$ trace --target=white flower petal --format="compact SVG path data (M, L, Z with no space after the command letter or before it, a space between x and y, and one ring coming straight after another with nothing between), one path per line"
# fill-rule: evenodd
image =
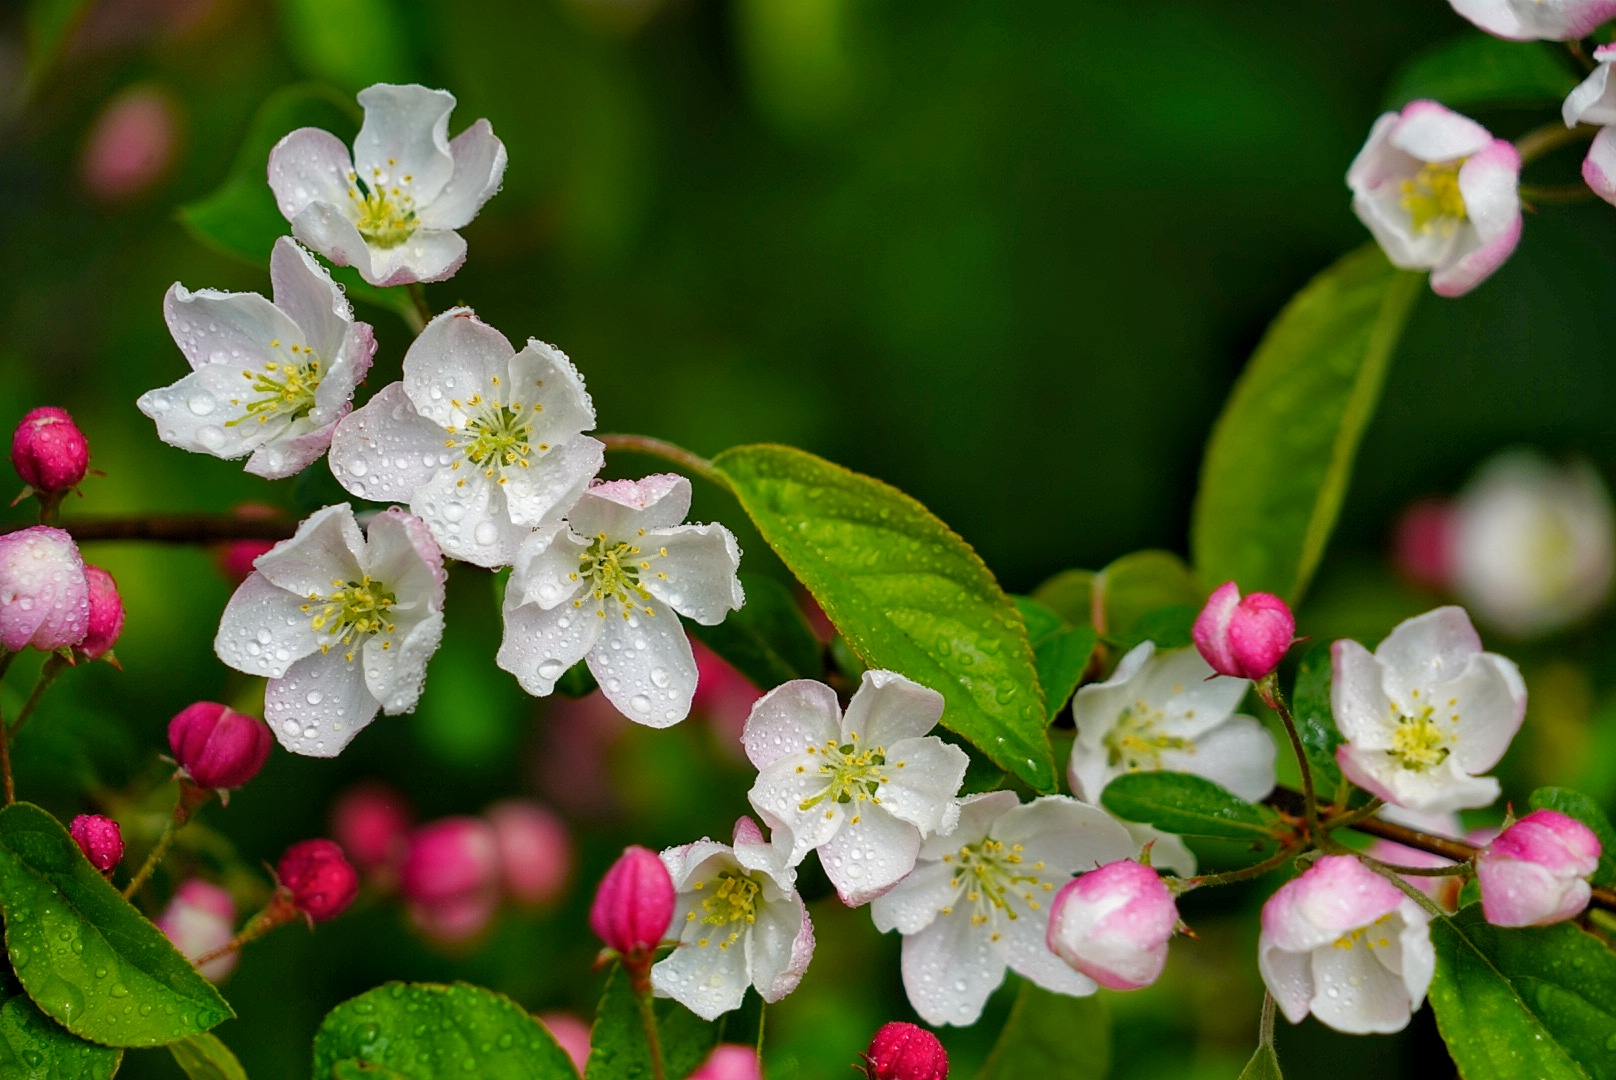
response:
M316 650L318 646L308 615L301 610L303 599L272 584L260 572L249 575L233 594L222 615L214 646L216 654L224 664L239 671L275 679L283 675L294 662Z
M500 380L508 378L514 350L502 333L477 318L470 308L456 306L438 315L427 324L407 351L403 363L403 386L416 411L446 429L463 423L467 413L454 402L466 403L478 393L491 400Z
M177 283L169 288L164 301L165 320L175 341L193 369L199 371L217 365L227 365L239 379L242 369L261 369L264 359L279 359L278 351L271 349L270 343L277 340L287 345L302 341L302 332L286 313L257 293L237 293L206 289L191 291Z
M1596 134L1590 146L1581 171L1584 180L1595 194L1606 202L1616 204L1616 127L1604 127Z
M1343 737L1348 741L1365 748L1382 750L1390 747L1390 735L1397 714L1384 689L1384 669L1380 661L1359 643L1347 638L1333 643L1331 693L1333 718Z
M364 121L354 143L354 166L368 185L401 186L421 205L430 204L443 190L455 169L447 134L449 116L456 103L453 94L417 85L375 84L359 92L358 100L364 111Z
M1112 777L1109 761L1109 749L1103 746L1088 746L1086 740L1080 738L1074 741L1068 765L1068 783L1074 795L1082 800L1098 804L1106 785Z
M671 528L682 523L689 512L691 493L690 480L674 474L654 474L638 481L620 480L597 484L584 494L568 515L572 527L579 535L589 537L603 533L611 537L634 537L639 529L651 530Z
M939 916L943 908L953 906L964 887L955 880L955 866L933 860L919 862L911 873L871 903L870 912L875 925L883 934L894 929L905 935L914 934L928 925Z
M1314 994L1314 985L1312 975L1312 954L1308 952L1294 952L1282 949L1264 937L1259 946L1259 970L1264 983L1283 1015L1293 1024L1299 1023L1308 1015Z
M1452 702L1459 719L1453 752L1464 772L1479 774L1497 765L1525 719L1526 689L1518 668L1513 662L1497 654L1485 653L1472 657L1464 672L1459 677L1434 688L1433 693L1446 696L1436 703L1440 710Z
M534 604L546 611L571 602L586 586L579 573L581 556L588 550L588 544L578 538L561 522L538 528L529 533L518 549L505 595L505 610L509 611L526 604Z
M221 364L207 364L168 387L148 392L136 402L142 412L155 421L159 437L163 442L191 452L204 453L226 460L245 456L288 432L292 422L284 414L261 421L247 415L244 406L231 403L247 384L240 370Z
M1236 714L1195 739L1192 750L1166 749L1161 756L1162 770L1191 773L1213 781L1242 799L1254 801L1264 798L1274 789L1276 746L1270 732L1254 718Z
M1136 696L1162 713L1162 730L1175 735L1194 738L1225 720L1240 703L1250 685L1249 681L1215 674L1196 648L1189 648L1159 651L1154 663L1146 665L1136 683Z
M1358 942L1355 947L1342 949L1331 947L1315 949L1311 954L1315 992L1310 1004L1311 1011L1323 1024L1350 1034L1388 1033L1403 1030L1412 1015L1403 980L1376 960L1373 950Z
M307 347L328 364L341 351L353 319L352 308L344 293L333 281L328 271L290 237L280 237L273 246L270 259L270 273L275 307L286 314L299 333L284 341L285 345L298 344Z
M1083 872L1111 862L1132 857L1133 845L1126 831L1102 809L1064 796L1044 796L1004 813L992 827L991 836L1007 845L1022 844L1025 863L1044 861L1053 871Z
M1583 123L1599 126L1616 125L1616 88L1610 81L1611 63L1601 63L1565 99L1562 106L1562 117L1567 128Z
M1492 136L1482 125L1433 101L1417 100L1405 106L1397 123L1389 132L1389 140L1393 146L1424 162L1450 162L1478 153L1492 141Z
M1430 935L1428 915L1416 902L1406 897L1397 911L1403 925L1399 938L1400 967L1405 989L1413 1009L1417 1010L1423 1002L1434 976L1435 964L1434 946Z
M649 567L641 574L641 583L646 589L680 613L703 625L716 625L744 603L744 593L737 576L740 552L734 535L721 524L679 526L647 533L642 544ZM653 546L665 554L650 558Z
M446 436L441 427L418 414L398 381L377 392L366 405L356 410L338 424L333 436L329 460L332 473L343 487L357 497L379 502L406 501L443 468Z
M507 152L502 142L494 135L487 119L479 119L448 143L453 162L453 173L442 189L417 215L423 226L436 229L459 229L470 223L484 204L499 190L507 164Z
M693 882L711 877L727 869L734 869L736 863L730 846L705 838L692 843L665 849L660 853L660 857L668 871L675 888L683 895Z
M293 221L311 205L322 201L334 208L348 205L350 151L337 137L322 129L307 127L295 130L284 137L271 149L268 160L268 182L281 212L288 221Z
M265 691L265 719L284 748L293 753L317 757L334 757L375 717L380 705L367 689L358 658L349 662L339 648L323 653L317 650L296 663L281 678L272 678Z
M510 399L531 406L538 406L531 421L534 442L559 442L594 428L596 421L595 410L580 373L563 351L531 337L523 349L511 356L508 369L511 382Z
M943 714L944 700L940 693L892 671L872 670L862 674L860 685L850 702L841 729L850 734L856 732L865 745L893 747L900 742L925 736L934 729Z
M680 945L666 958L653 966L651 976L653 988L658 995L673 998L708 1022L739 1007L751 981L745 949L740 942L721 950L711 937L707 946L696 945L702 933L715 930L699 921L686 923Z
M540 453L535 445L532 467L508 469L505 474L508 482L501 488L511 520L529 529L560 519L572 507L604 465L604 444L585 435L571 438Z
M752 982L765 1002L778 1002L798 986L812 957L815 943L811 920L802 901L793 895L787 900L766 904L757 912L756 922L745 940Z
M342 503L322 508L302 521L293 537L278 544L255 561L256 571L275 585L300 598L329 594L338 582L356 581L366 573L363 554L365 542L349 505Z
M428 663L440 644L443 631L443 615L437 612L431 612L405 626L401 621L398 634L375 636L364 644L362 654L366 687L386 714L395 715L412 710L418 702L424 683Z
M783 683L756 701L744 726L741 738L746 754L754 766L761 770L788 756L837 738L840 733L840 709L835 693L829 686L814 680L803 679Z
M1005 959L1011 970L1047 990L1071 996L1087 996L1096 992L1099 986L1094 980L1072 968L1049 949L1046 938L1049 922L1049 909L1047 902L1040 910L1030 914L1024 911L1017 920L1003 920L999 924Z
M958 908L953 915L940 916L922 930L903 938L901 961L902 978L909 1001L921 1018L933 1026L949 1024L967 1026L977 1021L988 998L1004 980L1005 962L989 941L989 935L972 926L969 913Z
M1019 799L1014 791L996 790L967 796L959 800L959 820L951 834L930 836L923 842L920 858L924 860L937 860L963 846L975 844L985 838L1001 817L1019 805Z
M763 768L748 794L750 804L772 828L789 834L785 847L787 864L795 866L811 851L829 841L841 828L847 816L843 806L832 799L825 799L804 810L804 804L812 802L825 791L828 782L815 765L799 764L797 758L784 758Z
M427 522L445 555L487 568L494 568L512 564L529 529L511 521L502 489L495 480L472 467L458 470L440 469L415 492L410 501L410 510Z
M606 623L591 611L580 611L569 603L547 610L534 603L511 607L508 592L504 616L503 638L495 659L498 667L516 676L523 689L534 696L547 696L552 692L556 681L594 647Z
M364 278L375 286L383 283L372 279L370 250L355 224L339 204L320 201L310 203L290 218L292 233L297 240L325 257L335 265L356 267Z
M1471 656L1482 651L1481 642L1463 608L1448 605L1400 623L1375 650L1375 657L1386 667L1384 686L1395 704L1407 709L1410 690L1435 684L1456 676L1463 672Z
M853 805L838 831L819 847L820 862L844 904L850 907L863 906L890 889L914 869L921 844L920 832L913 825L892 816L880 808L866 803Z
M886 774L888 778L881 788L882 805L888 813L917 827L923 834L952 832L958 819L959 811L956 798L970 760L965 751L934 736L907 739L888 745Z
M594 618L604 624L600 638L585 659L607 699L628 718L651 727L667 727L684 719L688 715L697 682L697 669L687 635L674 612L657 604L653 615L643 609L625 619L613 603L608 605L604 619L589 610L587 603L582 610L582 618Z
M368 247L365 262L356 262L362 276L371 284L384 287L446 280L455 274L466 259L467 247L465 240L456 232L421 228L415 231L407 240L392 248Z

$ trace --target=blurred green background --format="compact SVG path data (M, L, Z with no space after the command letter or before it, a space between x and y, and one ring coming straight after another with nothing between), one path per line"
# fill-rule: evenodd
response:
M658 435L707 454L749 440L789 442L894 483L922 500L974 544L1011 590L1148 545L1182 551L1200 452L1217 409L1270 316L1307 278L1364 238L1341 180L1401 63L1466 28L1442 0L1157 0L1149 4L855 0L101 0L85 8L49 0L0 10L0 427L39 403L65 405L88 433L99 469L69 515L227 509L250 500L300 511L338 497L322 464L297 483L267 484L226 463L164 447L132 401L184 373L159 304L168 284L267 291L267 271L209 251L181 228L175 210L220 186L259 103L279 86L319 79L349 94L374 81L419 81L457 94L452 133L485 116L510 150L504 189L465 232L471 259L452 281L427 288L434 309L465 301L514 340L537 335L566 349L586 375L605 430ZM571 897L550 912L512 914L470 955L446 956L415 939L385 900L308 935L295 927L252 949L224 990L243 1017L219 1030L256 1078L306 1076L311 1034L330 1005L386 979L470 979L510 993L528 1007L589 1013L599 986L583 916L594 880L624 842L667 845L729 830L750 779L714 728L630 732L612 744L613 792L552 791L564 728L493 665L498 613L486 574L462 569L450 586L449 633L414 716L380 721L336 762L275 757L257 782L205 816L253 864L322 829L331 796L356 778L384 777L408 791L422 817L471 812L511 793L565 801L582 856ZM1598 204L1531 216L1520 252L1493 281L1456 303L1423 297L1398 355L1304 633L1379 635L1428 601L1393 584L1382 557L1390 520L1413 496L1452 489L1485 453L1519 441L1583 453L1611 473L1616 214ZM129 609L122 670L76 671L18 747L21 794L69 814L162 771L154 762L166 717L196 698L251 701L252 687L214 661L210 642L229 588L205 551L104 544L86 553L118 576ZM1112 1076L1233 1077L1256 1041L1255 892L1224 890L1186 906L1204 940L1180 945L1159 989L1109 999L1118 1021ZM839 1076L880 1021L909 1015L898 980L896 944L830 898L813 904L821 949L800 992L770 1013L771 1076ZM1535 717L1562 716L1529 746L1523 776L1616 789L1587 733L1612 674L1597 634L1566 662L1545 646L1533 681ZM1311 1023L1281 1034L1280 1051L1312 1077L1425 1075L1446 1067L1427 1014L1401 1039L1340 1039ZM94 170L93 133L108 109L135 96L174 124L152 182L120 193ZM381 343L369 391L394 378L410 333L393 312L360 305ZM977 1030L947 1036L966 1077L1005 1016L1001 997ZM696 514L735 526L759 570L768 562L732 502L701 489ZM124 1076L178 1076L164 1054L135 1053ZM1510 137L1552 116L1506 110L1484 118Z

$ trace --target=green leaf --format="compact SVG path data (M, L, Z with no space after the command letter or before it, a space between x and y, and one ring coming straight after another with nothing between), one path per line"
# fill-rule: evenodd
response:
M1108 638L1120 640L1130 639L1143 619L1165 609L1201 606L1205 599L1205 591L1191 570L1177 555L1162 550L1145 550L1121 557L1096 574L1093 583L1096 610L1100 613L1100 630Z
M1591 879L1593 884L1603 886L1616 885L1616 829L1603 811L1591 798L1575 790L1559 787L1543 787L1533 792L1529 799L1530 808L1554 810L1576 819L1591 829L1596 835L1602 847L1602 851L1597 869Z
M44 1015L25 995L14 995L0 1004L0 1076L8 1080L109 1080L116 1072L122 1060L123 1049L100 1046L80 1039Z
M1109 783L1102 794L1104 807L1126 820L1150 824L1168 833L1251 841L1273 841L1286 827L1273 809L1242 800L1214 782L1192 774L1162 771L1145 771L1121 775Z
M614 966L608 978L591 1033L591 1047L584 1080L649 1080L653 1076L639 1006L627 976L620 966ZM703 1021L677 1003L664 998L653 1003L668 1080L681 1080L702 1064L718 1041L719 1025Z
M400 75L409 70L407 37L399 12L389 0L280 0L280 13L291 55L312 75L355 92L374 83L410 81Z
M314 1077L329 1077L340 1063L351 1063L347 1075L387 1075L389 1070L416 1080L443 1080L475 1076L480 1080L576 1080L576 1070L548 1031L515 1002L491 991L460 982L450 985L389 983L349 1000L328 1013L316 1035L314 1045Z
M1616 1077L1616 956L1601 942L1569 922L1542 928L1502 929L1487 924L1478 905L1466 908L1453 917L1434 919L1431 928L1437 963L1430 998L1441 1034L1464 1080L1611 1080Z
M789 588L772 578L758 575L741 575L747 601L742 608L729 614L724 621L714 626L686 623L693 635L746 676L758 689L767 690L793 679L819 679L823 676L822 649Z
M171 1043L168 1047L176 1063L190 1080L248 1080L245 1071L231 1050L214 1034L207 1033Z
M1557 107L1579 80L1564 61L1564 50L1549 42L1508 42L1476 30L1442 43L1416 56L1399 71L1386 95L1386 109L1398 110L1415 99L1431 99L1463 112L1482 106L1525 105L1552 105Z
M1097 645L1098 636L1091 624L1073 627L1057 613L1035 600L1019 596L1012 598L1025 623L1033 649L1038 676L1051 720L1058 715L1077 687Z
M1331 701L1332 664L1330 643L1315 644L1305 655L1299 667L1292 695L1292 712L1305 755L1311 769L1316 791L1322 799L1330 799L1340 786L1342 778L1336 759L1336 749L1344 741L1334 722Z
M1058 573L1039 585L1032 593L1032 598L1058 614L1069 623L1075 626L1093 624L1093 592L1096 575L1092 570L1070 569Z
M719 455L712 464L730 480L737 497L773 550L807 587L859 657L871 667L894 670L942 693L947 703L942 723L1039 791L1054 791L1058 783L1046 730L1047 717L1030 644L1019 614L974 550L918 502L894 488L794 448L762 445L737 447Z
M32 0L28 7L26 23L28 66L26 83L30 91L37 86L57 60L66 44L91 7L89 0Z
M359 112L352 98L321 84L301 84L281 88L266 98L255 114L230 172L223 184L209 195L179 208L178 217L192 237L212 249L258 267L266 267L275 240L291 231L288 223L278 208L266 178L269 151L282 137L301 127L322 127L348 142L358 126ZM349 296L402 314L413 307L403 288L381 289L366 284L352 268L336 268L331 272Z
M1267 591L1297 603L1306 589L1338 517L1359 443L1377 404L1389 362L1424 277L1395 269L1373 243L1347 256L1313 279L1282 311L1267 332L1214 427L1204 462L1192 522L1193 561L1203 580L1213 586L1235 579L1244 592Z
M111 1046L155 1046L198 1034L235 1015L214 987L176 950L167 937L133 907L90 865L62 825L38 806L19 802L0 811L0 907L5 917L5 943L18 980L41 1010L80 1037Z
M1239 1076L1238 1080L1284 1080L1273 1044L1262 1043Z
M979 1080L1101 1080L1108 1074L1111 1054L1111 1025L1107 1010L1099 996L1071 997L1050 992L1029 982L1024 982L998 1041L978 1076Z

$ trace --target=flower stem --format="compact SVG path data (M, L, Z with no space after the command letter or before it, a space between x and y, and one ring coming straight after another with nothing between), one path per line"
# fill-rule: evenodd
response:
M679 467L689 471L733 494L733 488L728 479L714 467L712 462L670 442L646 436L618 434L608 434L595 436L610 450L626 451L664 459Z
M1274 1042L1275 1003L1271 994L1265 991L1260 1017L1259 1034L1259 1046L1272 1046Z
M59 654L53 653L42 667L38 678L32 691L13 722L9 726L7 734L8 739L14 737L30 717L45 692L60 673L71 665Z
M1568 184L1564 185L1521 185L1519 192L1521 200L1527 204L1570 204L1590 200L1596 197L1592 189L1584 184Z
M1258 877L1282 865L1296 856L1301 850L1303 845L1295 844L1283 848L1273 856L1251 866L1223 873L1197 876L1183 880L1180 893L1205 886L1216 886L1234 883Z
M194 812L208 801L214 793L210 790L198 787L182 776L179 796L160 837L144 862L122 892L123 897L128 901L150 877L158 865L162 862L179 831L190 819Z
M423 285L418 282L412 282L406 287L411 303L411 307L401 309L401 315L414 333L419 335L433 317L433 313L426 299Z
M1356 809L1346 811L1329 818L1321 822L1321 828L1326 831L1351 826L1362 820L1371 817L1385 806L1383 799L1375 798L1365 805Z
M9 751L10 733L5 724L3 715L0 715L0 774L3 774L3 781L5 804L9 805L15 802L14 784ZM0 680L3 680L17 654L4 650L0 650Z
M659 1034L653 1006L652 994L649 986L636 987L635 993L646 1041L654 1080L666 1080Z
M1319 833L1318 803L1311 768L1291 711L1278 687L1276 675L1271 674L1257 685L1258 693L1263 699L1279 716L1289 739L1299 768L1303 789L1303 809L1309 837L1316 837Z
M1589 125L1580 125L1570 128L1565 127L1563 123L1555 122L1537 128L1516 140L1515 145L1523 167L1563 146L1592 139L1599 129Z

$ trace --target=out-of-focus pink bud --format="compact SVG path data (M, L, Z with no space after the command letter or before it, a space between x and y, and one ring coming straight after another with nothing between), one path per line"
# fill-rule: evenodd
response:
M762 1074L756 1050L752 1047L736 1044L719 1044L712 1052L703 1064L689 1076L689 1080L761 1080Z
M130 88L109 101L86 136L80 163L80 173L85 188L91 195L109 202L121 202L141 195L163 178L174 161L180 125L179 113L170 95L150 86Z
M602 879L590 912L590 927L608 947L623 955L643 955L655 950L671 923L675 902L675 891L669 872L658 855L646 848L635 845L627 848Z
M1194 641L1203 658L1219 674L1258 681L1272 673L1293 641L1295 626L1294 617L1285 602L1272 594L1254 593L1242 598L1236 583L1230 580L1214 591L1193 626Z
M1591 894L1588 878L1597 868L1602 846L1593 831L1579 821L1555 810L1539 809L1513 823L1475 857L1484 915L1494 925L1513 927L1547 925L1572 918L1586 909Z
M494 830L505 893L521 904L541 904L559 897L566 885L572 869L573 853L568 830L559 817L542 805L528 800L509 800L490 806L484 815Z
M46 652L81 643L88 629L89 615L88 585L82 559L72 537L62 530L46 526L36 526L0 535L0 650L15 652L31 647Z
M872 1080L946 1080L948 1073L948 1059L943 1046L932 1032L913 1024L902 1022L888 1022L875 1034L865 1055L867 1076Z
M539 1021L568 1055L580 1076L585 1073L587 1060L590 1050L590 1026L571 1014L560 1012L549 1012L539 1015Z
M48 494L55 494L71 489L83 480L88 470L89 450L87 440L68 412L60 408L47 406L34 409L25 415L14 433L11 452L13 465L24 482L36 491Z
M759 689L728 662L698 641L691 641L699 676L691 710L706 718L721 738L722 745L732 749L738 757L744 757L740 736L753 706L761 695Z
M1120 860L1081 875L1063 887L1053 902L1047 936L1048 947L1071 967L1110 989L1128 990L1146 987L1158 979L1167 958L1168 945L1179 919L1174 898L1155 871L1132 860Z
M456 817L434 821L416 830L410 837L407 854L400 873L400 891L408 903L411 918L422 931L440 941L452 944L470 939L482 931L499 907L500 860L494 828L478 818Z
M241 787L255 776L267 759L273 739L272 734L262 721L217 703L198 702L181 711L171 720L168 730L169 743L177 762L195 784L203 788L226 790Z
M232 939L236 914L235 903L226 889L199 879L192 879L181 884L164 910L156 920L156 924L170 939L182 954L193 961L216 951ZM229 951L198 968L204 976L215 982L221 981L237 965L238 953Z
M406 856L413 819L404 796L391 786L377 782L356 784L340 796L333 807L331 817L331 833L352 862L365 874L398 869Z
M1455 562L1454 543L1455 514L1451 501L1432 498L1413 503L1403 512L1395 527L1393 542L1393 561L1398 572L1412 584L1435 590L1446 590L1452 583Z
M290 904L313 921L322 922L336 917L352 903L359 891L359 878L338 845L327 839L310 839L295 844L286 851L277 869L280 884L288 892Z
M69 833L93 866L104 874L109 873L121 860L125 850L120 828L115 821L100 815L78 815L71 821Z
M100 567L86 566L85 571L88 594L88 631L76 648L79 653L92 660L104 656L111 650L121 633L125 615L120 595L112 575Z
M234 585L239 586L254 570L254 562L276 546L277 541L245 539L228 542L218 553L218 566L224 577Z

